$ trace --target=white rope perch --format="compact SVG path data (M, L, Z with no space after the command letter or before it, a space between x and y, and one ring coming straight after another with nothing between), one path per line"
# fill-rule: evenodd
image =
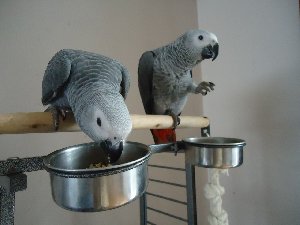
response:
M204 189L204 193L205 197L209 200L210 206L210 212L208 216L208 221L210 225L227 225L229 224L228 220L228 216L227 212L223 209L222 208L222 201L221 197L225 192L225 188L220 185L219 180L219 174L222 173L226 173L228 176L228 169L208 169L208 182L205 186Z

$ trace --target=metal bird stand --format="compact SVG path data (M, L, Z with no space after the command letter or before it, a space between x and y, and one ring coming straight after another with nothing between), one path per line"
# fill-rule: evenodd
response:
M27 176L23 172L30 172L44 169L43 168L43 157L32 157L30 158L10 158L4 161L0 161L0 200L1 204L0 209L0 224L3 225L14 224L15 192L25 190L27 187Z
M147 165L151 167L161 168L171 170L176 170L185 172L186 178L186 185L178 184L149 178L149 181L154 182L163 183L171 186L175 186L186 189L187 201L185 202L170 198L161 195L148 192L144 193L140 198L140 225L155 224L148 220L147 213L147 209L184 222L190 225L197 225L196 187L195 182L195 166L209 167L213 167L215 166L204 164L210 161L213 163L224 160L223 149L221 152L215 152L213 148L203 155L201 152L200 156L196 150L196 156L199 157L201 162L194 162L195 154L194 150L188 150L185 141L180 141L176 143L179 150L185 152L185 169L181 168L169 167L157 165ZM43 161L46 156L39 156L41 157L19 158L10 158L0 162L0 198L1 202L0 209L0 225L14 225L15 194L18 191L24 191L27 187L27 177L25 173L44 169ZM187 208L187 219L147 206L147 196L153 196L164 199L168 201L185 205ZM226 168L240 166L243 160L243 146L246 144L243 142L233 146L236 151L227 153L225 161L227 160ZM163 145L151 145L152 153L170 152L174 153L171 147L175 144L165 144ZM201 137L207 137L210 133L209 125L201 128ZM24 131L18 132L12 131L11 133L21 133ZM222 168L222 163L218 166ZM230 159L234 157L234 161ZM172 125L172 120L169 121ZM209 153L213 151L216 153Z
M189 225L197 225L197 214L195 172L195 166L209 168L213 168L226 169L240 166L243 162L243 147L246 143L240 139L216 137L218 138L208 138L210 131L210 127L208 126L201 129L201 136L206 138L189 138L182 140L184 141L177 142L178 148L184 152L185 156L185 169L181 168L161 166L159 165L147 165L150 167L156 167L175 171L176 170L185 172L186 179L186 183L185 185L149 178L149 181L161 183L186 189L186 202L156 194L147 192L140 198L140 213L141 225L155 224L147 219L147 210L153 211L186 223ZM154 196L168 201L185 205L187 209L187 219L147 206L147 196ZM154 149L154 153L167 152L173 152L169 149L163 149L158 145L152 149Z

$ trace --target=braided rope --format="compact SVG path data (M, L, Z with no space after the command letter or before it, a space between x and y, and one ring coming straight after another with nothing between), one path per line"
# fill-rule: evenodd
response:
M220 185L219 180L219 174L222 173L226 173L228 176L228 170L226 169L208 169L208 182L205 186L204 189L204 193L205 197L209 200L210 206L210 212L208 216L208 221L210 225L227 225L229 224L228 220L228 216L227 212L223 209L222 208L222 201L221 197L225 192L225 188Z

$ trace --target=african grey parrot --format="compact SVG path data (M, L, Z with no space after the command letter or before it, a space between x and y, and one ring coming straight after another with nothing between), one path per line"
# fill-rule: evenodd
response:
M125 140L131 131L132 127L131 119L127 108L124 101L129 90L130 82L130 76L126 68L116 60L94 53L79 50L65 49L56 53L49 62L44 75L42 85L42 101L43 105L51 105L55 110L55 128L58 129L58 112L64 116L66 110L71 110L74 114L75 119L81 130L93 140L101 143L107 151L111 162L116 161L122 153L123 147L123 140Z
M205 59L209 59L216 60L219 48L217 37L212 33L203 30L195 29L187 32L173 42L169 44L151 51L147 51L143 53L140 59L138 69L138 79L139 89L143 104L146 114L165 115L163 114L171 115L174 120L174 127L176 128L178 121L178 117L181 113L186 103L188 94L190 93L206 95L208 91L213 90L214 83L208 82L202 82L197 86L192 79L192 68ZM155 143L160 143L175 142L176 138L175 129L155 129L151 130Z

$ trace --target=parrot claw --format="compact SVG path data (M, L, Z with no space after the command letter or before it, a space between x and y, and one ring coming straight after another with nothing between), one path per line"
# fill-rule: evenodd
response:
M176 142L175 142L173 146L171 146L172 151L174 151L174 155L177 156L178 150L179 150Z
M211 82L205 82L206 81L199 83L200 84L196 87L195 91L195 94L201 93L203 96L207 95L207 93L213 90L214 90L214 88L215 84Z
M52 114L53 124L53 128L56 132L59 128L59 125L60 121L59 117L61 117L63 121L66 119L66 113L70 110L66 108L61 108L53 106L48 107L45 111L46 112L51 112Z
M173 120L173 127L175 130L180 123L180 119L178 115L174 114L171 110L167 110L166 114L167 113L170 117L171 116Z

